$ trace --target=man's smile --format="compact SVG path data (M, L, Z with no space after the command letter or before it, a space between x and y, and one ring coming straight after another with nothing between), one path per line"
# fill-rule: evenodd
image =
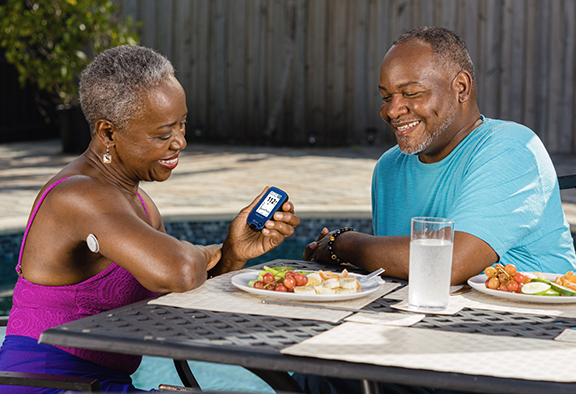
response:
M400 132L402 132L408 130L408 129L413 127L420 123L420 121L415 121L408 124L400 126L397 126L396 129Z
M402 122L392 122L392 125L394 130L397 137L405 137L413 131L421 122L421 120L415 120L417 121L412 121L408 123L400 124L401 125L398 124Z

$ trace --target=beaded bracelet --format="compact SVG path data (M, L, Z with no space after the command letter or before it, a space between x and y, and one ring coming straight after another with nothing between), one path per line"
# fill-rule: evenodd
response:
M348 231L356 231L352 228L347 227L343 227L334 232L330 237L328 243L327 248L330 254L331 259L338 263L344 263L344 261L340 260L336 255L333 250L333 244L337 237L341 234Z

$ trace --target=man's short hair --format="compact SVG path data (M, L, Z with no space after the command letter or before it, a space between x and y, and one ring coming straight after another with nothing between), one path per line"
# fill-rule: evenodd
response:
M156 87L164 80L170 76L174 76L174 68L168 59L151 49L140 46L134 46L122 45L103 52L92 61L82 73L79 88L79 97L82 110L90 126L91 131L94 132L95 122L100 119L105 119L111 122L119 129L123 129L133 120L143 115L143 101L146 93Z
M464 40L451 30L442 27L424 26L409 31L398 37L392 44L395 45L415 39L425 42L431 45L434 55L447 65L453 65L461 70L469 72L472 78L473 85L476 85L474 66L471 59Z

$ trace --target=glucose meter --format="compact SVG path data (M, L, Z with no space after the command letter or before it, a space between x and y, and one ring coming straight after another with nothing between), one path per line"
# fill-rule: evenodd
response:
M263 229L267 220L271 220L274 214L288 199L287 193L275 187L270 187L262 198L258 202L255 207L248 216L247 221L250 228L254 231L259 231Z

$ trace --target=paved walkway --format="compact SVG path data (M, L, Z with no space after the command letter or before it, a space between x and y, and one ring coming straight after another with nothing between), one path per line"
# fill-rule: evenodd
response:
M185 220L190 221L230 219L241 209L248 204L268 185L274 185L287 191L300 217L370 217L370 194L371 172L383 149L374 147L327 149L298 149L197 145L190 143L181 156L180 163L167 182L142 183L141 187L149 193L160 209L165 221ZM40 142L0 144L0 234L22 232L33 202L42 185L76 156L61 154L61 147L58 139Z
M169 180L161 183L145 183L141 185L154 199L166 221L229 220L243 207L250 203L266 185L274 185L287 191L295 205L298 214L303 218L349 218L370 218L370 193L371 175L375 162L385 149L381 147L364 147L325 149L306 148L302 149L197 145L190 143L182 155L180 163ZM0 234L17 234L23 231L32 204L37 193L45 182L76 156L62 154L59 140L35 142L0 144ZM559 175L576 173L576 155L559 155L552 157ZM563 192L564 207L572 227L576 230L576 190Z

